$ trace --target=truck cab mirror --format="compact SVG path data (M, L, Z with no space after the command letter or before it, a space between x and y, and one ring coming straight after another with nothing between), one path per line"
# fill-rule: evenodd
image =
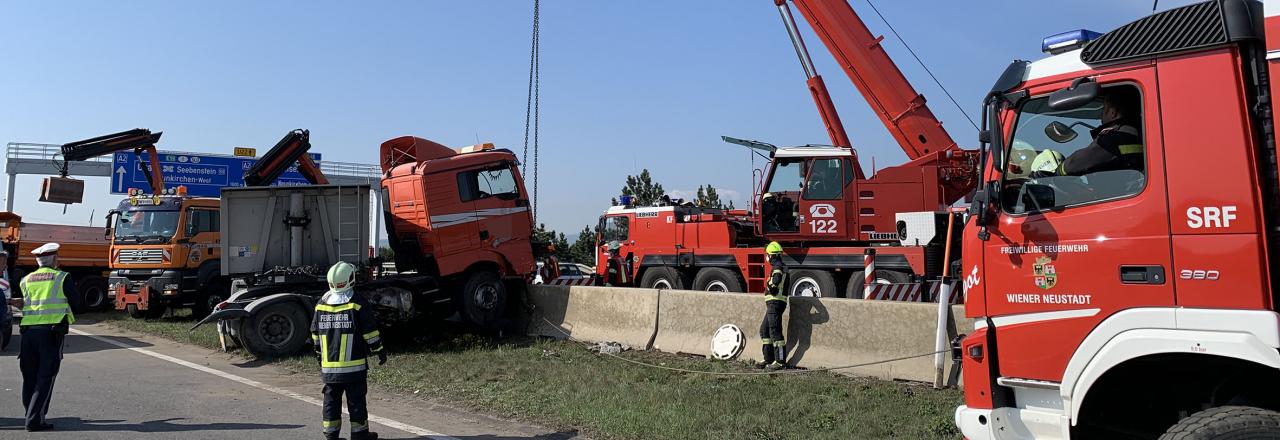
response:
M1076 138L1078 134L1074 129L1067 125L1057 121L1053 121L1047 125L1044 130L1046 136L1055 142L1060 143L1066 143Z
M1047 185L1027 182L1023 187L1022 202L1027 211L1038 211L1051 209L1056 206L1056 197L1053 187Z
M1075 79L1070 86L1051 93L1048 99L1048 106L1054 110L1069 110L1078 108L1095 100L1099 94L1100 88L1097 83L1086 77Z

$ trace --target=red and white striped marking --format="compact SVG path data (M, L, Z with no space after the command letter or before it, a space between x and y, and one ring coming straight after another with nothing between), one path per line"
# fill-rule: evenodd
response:
M870 300L902 301L913 302L935 302L941 285L939 281L929 281L927 294L923 294L922 283L878 284L872 285L864 298ZM952 291L949 303L954 304L963 304L963 295L957 281L953 281L951 285Z
M872 286L876 285L875 280L875 249L869 248L864 251L864 290L863 294L864 298L871 298Z
M560 277L562 278L557 278L546 284L555 285L580 286L588 286L596 284L594 278L570 278Z

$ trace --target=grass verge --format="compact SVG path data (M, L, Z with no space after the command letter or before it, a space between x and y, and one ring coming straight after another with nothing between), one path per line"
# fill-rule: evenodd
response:
M447 334L430 346L391 342L392 357L385 367L375 367L369 378L375 388L441 400L500 416L527 420L562 429L577 429L589 437L600 439L675 439L700 438L785 439L954 439L959 435L952 423L952 410L963 401L959 390L938 391L922 385L818 373L778 376L723 377L677 373L635 365L588 351L583 345L574 342L519 338L497 340L466 334ZM97 317L118 327L213 349L220 347L213 326L205 326L193 333L186 331L194 322L182 316L137 321L114 313ZM742 362L719 362L649 351L624 353L627 358L660 365L709 371L755 371ZM274 363L296 372L313 373L318 369L312 357L281 359Z

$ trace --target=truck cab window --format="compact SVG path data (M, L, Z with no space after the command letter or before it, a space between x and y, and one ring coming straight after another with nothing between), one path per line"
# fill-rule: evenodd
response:
M514 176L509 166L508 165L481 170L466 171L459 174L459 190L461 201L465 202L495 197L505 200L513 200L519 197L519 188L515 181Z
M190 211L187 227L187 235L192 236L204 232L219 232L218 215L218 211L203 209L196 209Z
M610 216L602 218L602 243L608 243L612 241L622 242L629 239L629 221L628 217L622 216Z
M1003 209L1012 214L1046 210L1126 197L1140 193L1145 186L1145 151L1141 130L1142 125L1141 96L1136 87L1129 85L1105 86L1097 99L1081 107L1067 110L1049 109L1047 97L1030 99L1021 106L1007 155L1005 186L1000 193Z
M797 212L798 206L795 199L803 189L805 161L801 159L781 160L776 163L767 190L761 202L761 213L764 232L797 232L799 227Z
M812 161L803 196L806 200L836 200L841 198L843 184L842 159L816 159Z

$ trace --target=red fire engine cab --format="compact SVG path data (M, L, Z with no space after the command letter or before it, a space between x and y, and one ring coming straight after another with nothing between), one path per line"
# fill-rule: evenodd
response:
M976 320L976 329L961 342L966 404L957 409L954 420L968 439L1061 438L1154 438L1171 439L1278 438L1280 429L1280 316L1276 312L1280 263L1280 202L1272 105L1280 40L1280 1L1214 0L1152 14L1103 34L1077 30L1045 39L1044 50L1053 56L1033 62L1016 61L1003 73L985 102L982 181L962 240L966 314Z

